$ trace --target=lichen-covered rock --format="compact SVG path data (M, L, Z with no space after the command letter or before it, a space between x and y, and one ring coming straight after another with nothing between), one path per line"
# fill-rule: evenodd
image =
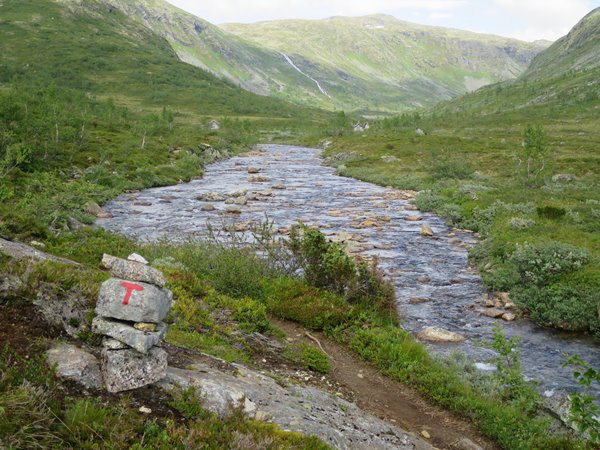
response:
M111 337L142 353L147 353L153 347L160 343L166 334L167 328L164 323L159 324L156 332L149 332L136 329L132 326L121 322L109 320L99 317L94 317L92 324L92 331L96 333Z
M102 385L102 381L99 362L93 355L73 345L62 343L58 343L47 351L47 361L50 366L55 367L57 376L64 379L76 382L89 389L100 389Z
M433 450L432 446L422 439L359 409L356 405L314 388L294 385L289 387L282 386L267 376L240 365L234 365L236 375L221 371L202 363L190 365L191 371L169 367L167 377L158 384L167 389L195 387L205 408L222 416L232 413L231 406L240 406L245 414L257 420L269 419L283 429L299 432L306 435L315 435L335 449L358 449Z
M163 288L166 284L166 281L162 273L156 269L149 266L144 263L136 261L123 259L106 254L104 254L102 260L103 266L110 270L112 275L115 277L124 279L149 283Z
M172 293L168 290L150 284L139 282L135 283L112 277L101 285L98 301L96 307L97 316L135 322L161 323L167 314L172 302Z
M146 356L134 350L127 349L123 350L112 350L104 349L102 352L102 370L106 389L110 392L114 393L137 388L160 381L166 376L167 368L167 353L159 348L153 347Z

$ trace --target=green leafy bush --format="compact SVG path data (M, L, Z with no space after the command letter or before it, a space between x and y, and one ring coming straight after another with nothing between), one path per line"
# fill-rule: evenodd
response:
M341 244L329 242L323 233L316 229L303 225L291 227L289 248L298 260L299 266L303 269L305 278L309 284L319 288L326 289L343 296L352 303L365 302L389 310L394 307L395 293L392 284L383 279L383 273L378 270L376 260L370 264L362 261L357 262L347 254Z
M531 319L539 324L572 331L598 331L600 324L598 317L598 305L600 305L600 292L593 286L561 284L563 283L540 287L532 286L521 286L511 290L511 296L516 304L528 312Z
M515 252L511 255L510 260L515 266L523 284L534 284L537 286L543 286L549 283L559 275L569 273L580 269L588 263L590 259L589 252L575 246L555 241L540 242L542 243L532 244L527 242L517 245Z
M316 372L325 374L331 372L331 366L328 358L326 354L319 350L311 346L305 345L302 350L301 355L305 365L308 369Z

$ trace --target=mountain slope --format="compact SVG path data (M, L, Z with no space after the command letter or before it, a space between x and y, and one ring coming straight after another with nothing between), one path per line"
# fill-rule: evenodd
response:
M485 87L476 92L437 106L436 113L444 113L470 115L490 115L498 113L517 114L530 120L536 115L549 120L560 120L566 117L600 117L600 8L597 8L584 17L568 34L535 57L529 68L516 80Z
M353 106L362 109L398 110L409 107L431 105L440 100L452 98L490 83L514 78L521 74L535 55L543 48L544 43L526 43L511 39L456 30L416 25L383 15L375 15L355 18L335 17L319 21L295 20L223 25L222 28L256 44L288 55L301 70L319 82L341 107Z
M596 8L587 15L565 36L557 41L545 51L541 53L533 60L531 65L522 78L533 79L545 78L550 74L556 76L572 71L578 71L600 67L600 8Z
M410 24L385 16L374 16L354 19L336 18L323 21L289 21L262 23L251 25L226 25L220 28L177 8L162 0L102 0L105 4L122 11L130 18L148 27L168 41L181 60L205 69L254 93L276 97L302 104L332 109L371 111L398 111L422 105L431 105L440 100L454 97L489 83L518 76L544 44L530 44L504 38ZM75 3L79 0L66 0Z
M162 107L166 106L182 111L212 115L234 114L285 117L300 114L315 114L285 102L254 95L234 85L180 61L167 41L116 9L108 7L103 1L90 0L83 2L76 0L55 1L5 0L0 5L0 83L7 83L15 78L44 85L52 82L58 87L76 89L106 98L111 97L126 105Z

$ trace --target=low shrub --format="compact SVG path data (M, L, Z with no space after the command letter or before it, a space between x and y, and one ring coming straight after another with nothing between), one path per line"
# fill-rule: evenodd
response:
M301 352L301 356L306 368L319 373L326 374L331 371L331 366L328 358L326 354L319 350L315 348L308 345L304 345Z
M290 234L290 249L298 261L298 265L303 269L305 278L308 283L318 288L325 289L343 296L352 303L364 302L388 310L393 309L395 300L395 292L392 285L384 279L382 272L377 269L377 260L369 264L363 261L356 261L346 254L342 244L329 242L323 233L316 229L302 225L292 227Z
M311 330L321 330L335 327L342 324L352 309L345 299L336 294L318 289L301 280L288 278L280 278L268 283L265 287L265 297L270 312L283 319L292 320L300 323Z
M537 207L536 210L538 216L542 218L557 220L563 218L567 213L566 209L561 207L551 206L544 206L542 207Z
M592 286L573 286L565 284L555 284L541 287L533 286L522 286L511 290L511 296L517 305L527 311L531 319L538 324L571 331L587 331L598 332L600 328L600 321L598 317L598 305L600 305L600 291Z
M589 262L590 258L589 252L575 246L555 241L540 242L542 243L532 244L527 242L517 245L515 252L511 255L510 260L515 266L524 285L533 284L537 286L543 286L549 283L557 276L579 270Z

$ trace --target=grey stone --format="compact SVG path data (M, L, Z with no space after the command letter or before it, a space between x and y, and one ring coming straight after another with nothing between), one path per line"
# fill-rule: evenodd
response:
M191 370L169 368L167 377L158 384L167 389L196 387L200 400L207 409L224 417L231 413L230 405L240 406L246 414L259 420L268 418L283 429L299 432L306 435L316 435L333 448L342 449L368 448L406 450L411 449L433 450L433 447L422 439L363 411L353 404L312 387L306 387L295 385L288 387L281 386L272 378L237 364L233 365L236 375L218 370L204 363L196 363L191 366Z
M62 343L58 343L47 351L47 355L48 365L56 367L56 373L60 378L76 382L89 389L100 389L102 385L102 381L99 362L93 355L73 345Z
M103 254L102 263L111 273L114 277L135 281L139 281L149 283L163 288L167 284L163 274L156 269L145 265L148 263L142 263L137 261L127 260L116 257L107 254Z
M172 294L169 290L157 287L150 284L139 282L135 284L144 290L133 290L131 296L125 305L125 297L128 290L123 284L131 285L133 283L117 278L111 278L101 285L98 301L96 307L96 314L102 317L137 322L160 323L167 314L172 302Z
M84 211L92 215L97 216L97 215L102 213L102 210L100 206L96 203L92 201L88 201L84 206Z
M86 226L83 223L72 217L68 217L67 220L67 225L70 231L77 231L82 229Z
M117 340L142 353L147 353L153 347L160 343L166 334L167 328L164 323L159 324L156 332L147 332L135 329L134 327L124 323L105 319L100 317L94 317L92 324L92 331L98 334L102 334Z
M0 251L13 258L18 260L27 259L31 259L45 261L52 261L70 265L79 266L79 264L73 261L67 259L54 256L24 244L18 242L10 241L0 238Z
M456 444L456 448L460 449L461 450L482 450L484 449L469 439L467 438L461 438Z
M241 213L241 209L239 205L228 205L226 208L226 212L230 214L239 214Z
M217 192L210 192L199 195L196 200L203 201L216 202L220 202L225 200L225 196Z
M104 348L111 350L117 350L124 349L128 348L128 346L122 342L119 341L110 337L105 336L103 339L102 344Z
M150 263L142 256L136 253L133 253L128 256L127 260L132 261L138 262L146 265Z
M33 302L37 310L47 323L65 330L71 336L76 337L82 332L89 330L89 314L93 309L93 305L89 302L84 294L80 292L79 288L75 287L66 293L57 291L55 284L47 283L40 283L37 289L36 297Z
M159 348L153 347L146 356L134 350L127 349L123 350L112 350L104 349L102 352L102 370L106 388L110 392L114 393L137 388L160 381L166 376L167 368L167 353Z
M416 336L419 340L438 343L449 342L455 343L464 341L465 339L462 335L437 327L424 327Z

